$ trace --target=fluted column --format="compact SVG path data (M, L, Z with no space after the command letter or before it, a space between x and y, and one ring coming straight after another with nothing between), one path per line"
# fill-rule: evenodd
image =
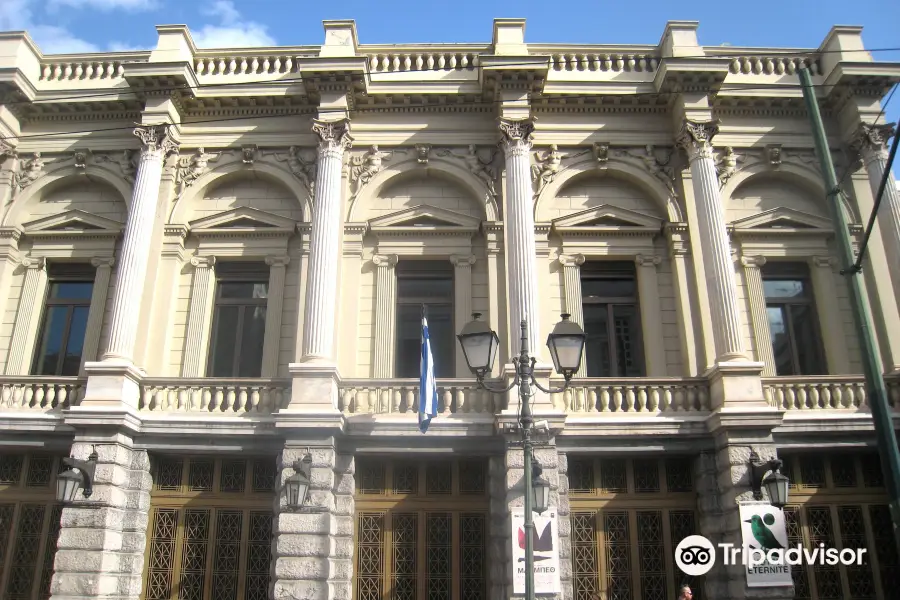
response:
M811 260L810 274L819 326L822 336L829 375L842 375L851 373L847 344L843 323L844 319L836 291L837 285L845 285L844 278L837 273L839 261L831 256L813 256Z
M103 360L129 364L133 363L141 302L147 288L146 283L151 241L160 189L160 181L166 156L177 149L177 144L170 138L168 125L137 127L133 133L143 141L120 255L120 264L116 274L116 283L112 302L109 338Z
M454 266L454 287L455 331L459 331L472 317L472 298L473 294L472 281L472 268L476 261L475 257L471 255L452 255L451 260ZM455 370L458 377L467 377L469 372L460 343L456 345Z
M535 230L533 210L533 192L529 154L532 147L531 136L535 127L530 120L517 120L501 119L499 125L502 136L501 144L506 158L506 191L507 263L506 267L509 312L510 346L514 354L520 351L520 322L526 315L528 323L529 354L538 358L543 347L538 310Z
M116 259L111 257L106 258L95 258L90 262L95 269L95 273L90 306L83 347L81 370L83 375L85 362L96 360L98 351L103 322L107 301L112 268Z
M261 376L266 377L276 377L277 373L281 339L284 298L284 290L286 274L286 268L290 261L290 256L267 256L265 262L270 267L263 354L261 364Z
M659 289L657 268L661 263L661 257L654 255L637 255L635 258L639 303L642 326L642 336L647 377L661 377L667 375L667 366L663 332L661 308L659 298Z
M334 362L334 334L336 323L338 276L340 263L342 170L343 152L352 145L349 120L342 120L330 122L315 120L312 130L319 136L317 176L312 213L312 222L304 323L303 361Z
M900 244L900 193L893 175L889 175L885 186L881 205L878 210L878 222L888 265L893 265L890 275L895 298L900 308ZM896 134L894 124L873 125L862 123L859 128L852 145L860 152L866 168L874 200L886 168L886 163L888 156L888 140Z
M730 246L713 155L712 137L719 131L716 122L702 123L686 120L675 141L686 150L689 159L699 227L698 236L703 253L704 274L710 299L711 313L716 351L716 362L747 359L741 337L741 329L736 292L735 271L731 256Z
M31 366L25 362L33 353L34 343L38 333L36 329L47 281L46 261L42 258L25 257L20 264L26 269L14 325L6 367L6 375L23 375L29 372Z
M374 316L375 338L374 353L372 358L373 370L373 376L377 378L388 378L393 376L394 341L393 337L395 318L395 308L396 282L395 267L398 262L398 255L374 255L372 261L376 267L375 312Z
M764 364L762 375L766 377L776 377L772 339L769 328L765 294L762 280L761 269L766 263L766 258L762 256L744 256L740 258L742 264L746 290L750 305L750 313L755 342L756 360Z
M182 377L202 377L205 371L204 366L208 344L209 328L212 315L212 295L214 288L214 266L216 262L216 257L209 257L193 256L190 261L194 268L184 350L182 362Z
M570 315L572 321L584 327L582 290L580 276L580 267L585 263L585 256L580 254L560 255L557 260L562 265L565 312ZM584 356L575 377L586 377L586 361Z

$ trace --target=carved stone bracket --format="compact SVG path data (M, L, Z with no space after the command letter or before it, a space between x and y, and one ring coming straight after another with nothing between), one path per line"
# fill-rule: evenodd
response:
M428 165L429 155L431 151L431 145L425 144L419 144L415 146L415 147L417 161L419 164Z
M604 168L607 166L609 159L609 152L610 144L607 142L595 142L593 145L593 154L598 164L598 168Z
M0 138L0 161L4 160L8 156L15 156L16 152L15 147L4 140Z
M766 146L766 151L769 164L773 167L776 168L780 167L782 163L782 148L780 144L771 144Z
M242 163L249 165L253 165L257 157L258 153L258 147L254 144L252 145L245 145L241 147Z
M89 149L75 151L73 156L74 168L81 170L85 170L88 161L91 156L91 153Z
M691 161L697 158L712 158L712 140L719 130L719 124L718 120L707 122L697 122L685 119L681 129L675 139L677 145L683 148L687 153Z

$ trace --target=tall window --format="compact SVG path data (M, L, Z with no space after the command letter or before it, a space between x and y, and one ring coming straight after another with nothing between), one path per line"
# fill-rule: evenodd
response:
M429 328L429 333L434 359L436 377L453 377L455 373L455 363L453 317L454 286L452 265L446 261L409 260L397 263L397 299L396 324L395 376L403 378L418 377L420 369L422 306L426 306Z
M261 373L261 362L263 350L268 292L269 269L265 264L236 262L217 265L216 270L217 278L216 295L209 360L208 377L259 377Z
M642 339L640 325L635 268L632 262L596 262L583 264L581 274L584 327L587 337L585 352L586 368L588 377L641 377L644 373Z
M39 344L32 372L38 375L54 375L73 376L78 375L80 368L92 293L95 271L90 265L72 264L51 264L49 268L49 286L40 331Z
M780 376L826 374L822 353L822 345L816 320L816 313L807 265L800 263L768 263L763 268L762 274L769 326L771 334L776 372Z

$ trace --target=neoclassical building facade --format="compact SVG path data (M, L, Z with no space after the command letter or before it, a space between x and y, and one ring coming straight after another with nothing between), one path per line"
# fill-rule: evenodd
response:
M496 19L490 44L360 45L353 21L326 21L322 46L199 50L184 26L159 26L157 47L148 52L44 56L25 32L0 32L0 596L16 600L86 598L165 600L496 600L514 597L511 511L523 504L518 394L488 394L471 377L455 335L478 312L502 340L492 382L509 382L523 318L543 385L558 384L544 341L563 312L589 334L583 363L568 391L531 398L539 427L536 453L558 514L559 600L673 600L684 582L701 598L889 599L900 578L848 285L798 77L800 67L810 70L840 182L842 218L859 244L886 161L893 126L883 123L882 98L900 78L900 64L878 62L863 47L860 27L834 27L817 49L701 47L695 22L669 22L656 46L526 44L522 20ZM740 543L738 502L752 497L748 462L778 456L791 483L786 516L791 543L869 548L870 561L861 567L795 567L792 587L748 588L742 567L718 565L703 578L687 578L674 563L674 547L687 534ZM892 180L885 193L861 273L892 407L900 405L900 191ZM425 435L417 428L421 306L427 305L438 380L439 412ZM84 460L96 456L93 494L61 505L54 485L66 456ZM311 459L309 499L302 508L288 506L283 484L306 455Z

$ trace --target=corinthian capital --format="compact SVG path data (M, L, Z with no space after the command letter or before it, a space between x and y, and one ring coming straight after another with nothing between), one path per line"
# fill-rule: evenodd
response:
M501 118L499 120L499 128L502 135L502 142L508 152L514 149L519 149L526 151L531 148L532 140L532 135L534 131L534 122L530 119L516 120Z
M166 124L134 128L133 134L140 138L143 145L142 149L142 153L157 153L166 156L178 150L179 144L171 137L170 126Z
M719 132L718 120L707 122L697 122L685 119L681 129L676 138L676 143L686 150L690 159L692 160L698 157L705 158L712 158L713 154L712 139Z
M866 123L861 123L854 134L850 144L851 149L860 154L866 162L876 159L886 160L888 155L888 140L896 134L895 125L892 123L877 125Z
M319 137L319 147L320 151L336 150L342 152L352 146L352 138L350 135L350 123L348 119L343 119L331 121L323 121L317 119L313 121L312 131Z

